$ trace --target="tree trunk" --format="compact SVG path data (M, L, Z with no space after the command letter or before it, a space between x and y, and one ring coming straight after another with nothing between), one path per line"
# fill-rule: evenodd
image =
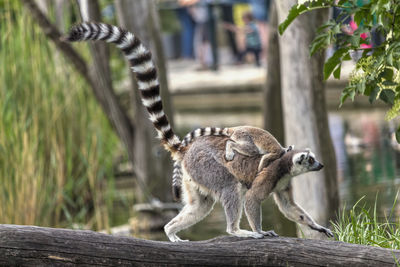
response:
M169 265L180 266L319 266L392 266L396 264L395 259L400 259L400 251L331 241L288 238L247 239L232 237L220 237L206 241L173 243L167 242L158 242L125 237L113 236L90 231L58 229L40 227L9 225L0 225L0 265L5 266L84 265L93 266L115 266L119 265L130 266L165 266Z
M285 135L286 144L295 144L297 148L310 148L325 166L321 171L312 173L296 178L292 181L294 190L294 199L320 224L327 225L338 209L338 193L336 175L336 162L334 150L330 136L324 95L323 68L324 57L322 53L309 58L309 46L315 35L316 28L328 19L328 10L318 10L301 15L294 21L280 38L280 45L282 84L282 95L284 115ZM286 17L291 6L297 4L297 0L277 0L279 21L283 21ZM301 227L301 231L307 236L316 238L323 235L316 235L306 227Z
M133 73L132 76L132 100L134 107L134 120L136 128L134 143L134 154L139 156L135 157L135 162L134 166L136 175L146 182L155 196L165 201L172 199L170 188L171 184L172 166L170 156L160 145L159 140L155 138L156 136L154 127L148 119L148 114L142 104ZM171 123L173 122L173 117L167 81L166 65L161 42L159 20L154 1L144 0L137 1L121 0L117 0L115 4L118 16L119 24L126 29L136 34L153 53L153 58L157 66L164 109ZM139 195L143 192L138 192Z
M70 3L66 0L55 0L54 5L55 19L55 23L57 27L60 31L64 31L65 29L66 24L64 18L69 16L70 15L69 8L70 7L69 5Z
M264 102L263 103L263 107L264 129L268 130L282 145L285 144L284 137L284 122L282 106L280 61L279 46L278 19L277 9L275 1L270 2L269 15L269 20L268 22L269 32L267 56L267 75L265 87L263 91ZM286 234L294 235L296 231L294 223L286 219L275 205L273 205L272 213L273 224L280 228Z
M47 0L35 0L36 4L41 11L42 12L47 15L49 10L48 4L49 6L49 4Z
M96 84L96 87L100 88L99 93L103 101L109 106L112 113L115 105L120 105L117 97L114 92L109 64L109 48L107 43L103 42L89 42L90 51L92 55L93 65L90 70L91 75ZM85 21L102 21L99 4L98 1L81 0L79 2L82 19ZM133 162L135 157L132 150L132 136L127 136L123 138L131 138L131 139L123 142L128 145L126 147L129 158ZM123 107L119 106L120 110L123 114L127 123L131 124L125 111L121 111ZM118 121L115 127L120 128L125 127ZM122 128L120 131L124 131Z
M264 91L264 103L263 107L264 119L264 129L268 130L281 144L284 144L284 127L282 106L281 93L281 80L280 64L279 45L278 22L278 16L275 1L272 1L270 5L269 22L269 42L267 54L268 63L267 72L266 87Z

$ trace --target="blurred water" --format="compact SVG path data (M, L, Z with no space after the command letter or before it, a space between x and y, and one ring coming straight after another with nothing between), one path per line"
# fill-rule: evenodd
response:
M377 210L381 218L389 214L400 186L400 147L394 139L395 124L384 120L385 111L379 110L372 110L370 111L356 111L335 113L331 113L329 117L331 133L335 148L338 166L338 181L341 205L349 208L357 202L361 197L365 196L363 203L372 209L377 197ZM399 215L400 208L396 204L395 211L396 215Z

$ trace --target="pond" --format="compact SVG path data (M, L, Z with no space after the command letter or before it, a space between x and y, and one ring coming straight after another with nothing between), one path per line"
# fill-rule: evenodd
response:
M400 180L400 147L397 143L394 136L395 127L395 123L384 121L385 112L381 110L372 110L366 111L347 111L334 113L330 113L329 117L331 134L334 141L338 170L338 181L341 205L349 208L357 202L361 197L366 196L363 200L366 206L372 209L377 198L377 210L380 217L384 217L390 213L399 188ZM400 208L396 205L394 214L399 215Z
M372 209L377 198L377 212L382 219L390 213L400 184L400 147L396 142L392 134L395 128L395 124L384 120L385 111L381 109L351 110L329 111L329 118L330 130L336 153L338 173L338 182L341 208L350 209L360 198L364 197L361 204ZM236 124L250 124L261 127L261 114L255 113L225 114L212 115L204 114L187 114L183 116L178 116L178 124L188 128L194 128L199 125L207 125L216 124L215 117L222 122L222 126L227 126L229 122L236 120ZM215 208L207 218L188 229L181 232L180 237L191 240L203 240L225 234L226 225L224 213L220 204L216 204ZM296 236L296 229L294 224L282 216L270 197L263 204L263 230L274 229L279 235L288 236ZM142 238L161 240L167 240L163 233L142 234ZM250 229L244 215L241 224L243 228ZM396 204L395 215L400 216L400 208ZM191 125L194 120L197 125Z

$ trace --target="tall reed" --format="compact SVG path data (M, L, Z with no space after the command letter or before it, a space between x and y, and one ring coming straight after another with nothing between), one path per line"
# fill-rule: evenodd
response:
M118 140L111 129L107 120L92 95L89 88L77 73L73 71L31 18L28 10L23 9L19 1L3 0L0 6L0 191L0 223L30 224L50 226L67 226L73 223L90 223L93 228L107 227L108 221L106 203L103 196L112 196L109 191L104 194L113 178L112 165L113 153L119 145Z

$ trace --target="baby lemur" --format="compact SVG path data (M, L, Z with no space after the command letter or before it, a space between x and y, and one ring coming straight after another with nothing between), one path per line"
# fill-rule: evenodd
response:
M254 156L261 153L263 156L257 169L260 170L269 163L280 157L285 153L293 149L293 145L287 148L283 148L279 142L267 131L256 127L248 126L237 126L239 127L224 128L223 129L210 127L197 129L187 134L182 141L182 146L186 146L192 142L196 138L203 136L208 136L212 135L217 136L226 136L230 139L226 142L225 155L225 160L230 161L234 160L235 151L246 156Z
M160 139L166 150L170 151L175 164L174 177L178 177L174 183L174 189L182 189L184 206L180 213L165 226L165 231L169 239L174 242L182 240L175 234L180 231L196 223L205 217L212 209L214 204L217 200L221 202L225 211L227 223L227 232L234 236L260 238L266 235L273 236L277 235L272 231L263 231L261 227L261 202L272 193L277 204L286 217L298 223L307 225L314 230L322 232L329 236L334 236L330 230L319 225L300 207L293 200L291 194L290 179L300 174L311 171L318 171L323 167L309 150L299 150L285 149L266 131L253 127L239 127L222 129L209 127L197 130L182 141L174 132L163 109L156 69L151 59L151 54L136 36L118 27L102 23L86 22L74 26L63 40L72 41L100 40L116 44L123 52L136 76L143 103L150 115L150 119L154 125ZM243 202L248 220L253 231L247 231L239 228L239 224L243 208Z

